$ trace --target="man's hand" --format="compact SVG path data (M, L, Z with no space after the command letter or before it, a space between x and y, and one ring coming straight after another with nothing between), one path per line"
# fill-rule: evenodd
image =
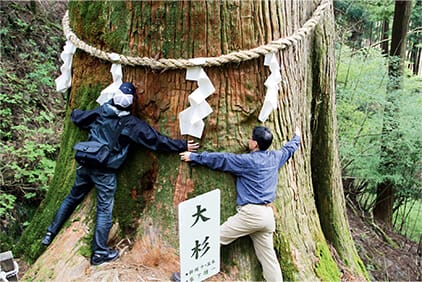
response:
M300 127L296 127L295 132L296 135L300 137L301 136L301 132L299 128Z
M192 140L190 140L188 141L187 150L191 152L191 151L195 151L199 148L199 144L198 143L194 143L194 141Z
M178 154L181 156L181 160L184 161L188 162L192 160L190 158L191 152L186 151Z

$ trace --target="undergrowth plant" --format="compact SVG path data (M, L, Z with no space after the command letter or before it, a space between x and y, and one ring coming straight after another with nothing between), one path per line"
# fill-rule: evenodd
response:
M54 175L55 159L58 153L63 114L65 103L62 94L55 92L55 78L59 75L60 59L59 55L63 44L60 27L45 16L44 10L35 3L23 2L1 3L0 15L2 19L0 29L2 59L0 63L0 210L0 251L6 251L11 249L46 193L50 178Z

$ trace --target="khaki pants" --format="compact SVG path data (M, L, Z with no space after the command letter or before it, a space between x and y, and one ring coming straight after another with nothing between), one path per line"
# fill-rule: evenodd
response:
M273 241L273 233L275 230L275 221L272 206L248 204L237 208L237 213L227 219L227 221L222 224L220 230L220 241L223 246L229 244L238 238L248 235L251 237L256 255L262 266L263 270L263 274L266 281L275 281L279 282L283 281L281 270L274 248Z

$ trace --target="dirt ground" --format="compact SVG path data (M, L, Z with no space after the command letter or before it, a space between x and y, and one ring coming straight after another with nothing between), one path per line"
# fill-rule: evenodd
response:
M421 247L416 243L409 240L403 236L384 228L380 231L348 209L349 224L358 252L366 267L371 281L422 281L422 272ZM123 243L120 249L122 256L117 261L105 264L94 268L90 266L88 260L83 262L85 271L84 272L85 281L115 281L170 281L169 273L177 270L178 263L177 258L168 250L163 250L158 245L154 248L143 246L138 244L132 245L132 252L126 252L127 246ZM220 272L218 275L212 277L207 281L231 281L230 277ZM19 277L22 277L29 268L24 262L18 260L19 266ZM392 240L389 243L384 239L385 235ZM141 251L149 248L150 252L143 252ZM135 258L132 254L134 253L138 254Z
M387 236L391 239L393 243L387 243L380 232L376 232L371 225L364 221L362 217L355 215L349 208L348 215L350 228L359 254L364 263L372 281L422 281L422 259L421 246L416 243L411 241L405 237L380 226Z

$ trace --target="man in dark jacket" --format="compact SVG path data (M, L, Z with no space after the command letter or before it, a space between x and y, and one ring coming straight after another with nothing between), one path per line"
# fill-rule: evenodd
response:
M43 245L48 246L57 234L64 223L92 188L96 187L97 200L96 223L92 245L91 265L97 265L117 259L119 255L118 251L110 249L107 245L107 241L112 224L112 212L116 187L116 171L120 168L127 156L130 144L135 143L154 151L173 152L194 151L199 147L197 143L190 141L172 139L161 134L142 120L130 114L135 88L132 83L126 82L121 85L117 94L109 101L93 110L84 111L77 109L73 110L71 117L72 121L81 128L89 130L88 140L98 142L102 144L109 144L111 152L104 167L92 167L80 164L77 169L75 182L70 192L64 200L58 210L42 241Z
M279 263L273 245L273 233L275 229L275 220L271 204L275 199L278 180L278 171L293 155L300 145L300 132L297 128L295 136L279 150L267 150L271 144L273 137L271 132L268 128L261 126L255 127L249 140L249 147L250 153L246 154L218 153L207 152L197 153L186 152L180 153L181 159L187 162L191 161L215 170L219 170L232 173L236 177L237 205L237 213L221 225L220 234L220 241L222 245L227 245L240 237L249 235L252 239L256 255L263 268L263 275L266 281L282 281L282 275Z

